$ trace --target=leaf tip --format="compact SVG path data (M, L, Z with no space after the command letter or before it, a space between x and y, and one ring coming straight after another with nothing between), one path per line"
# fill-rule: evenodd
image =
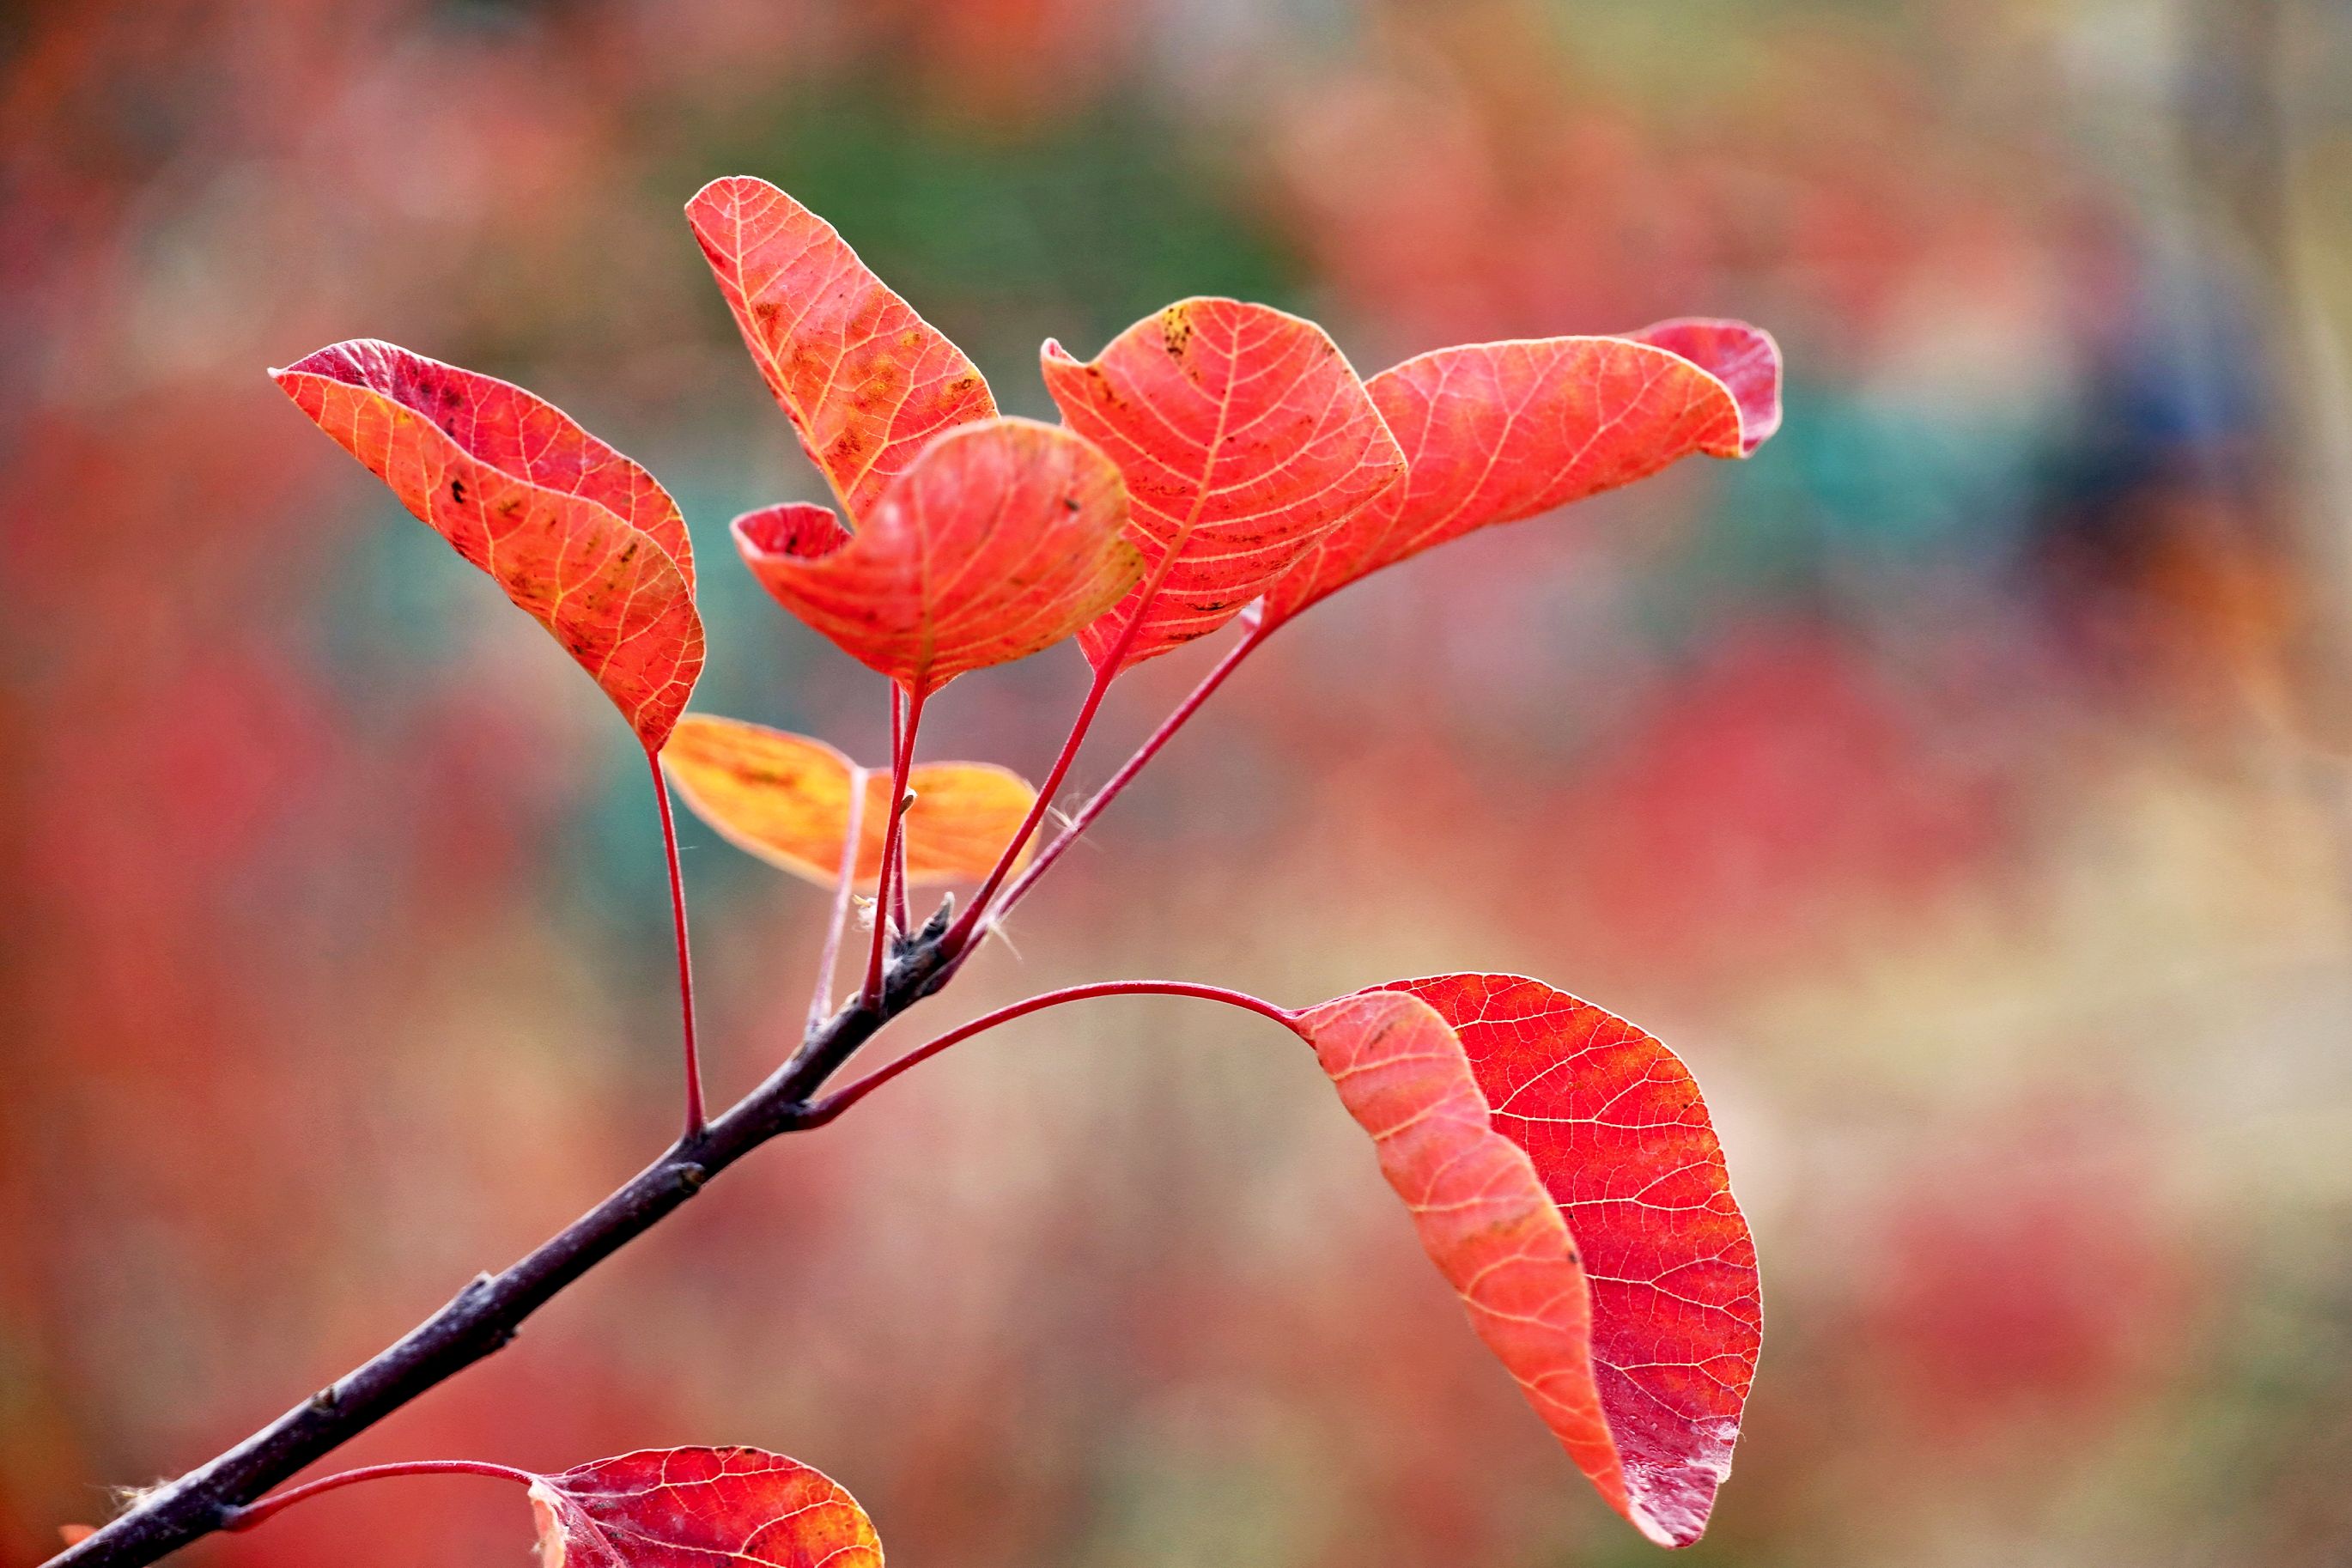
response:
M690 216L698 209L730 197L738 197L747 193L766 194L782 194L778 187L756 176L741 174L716 176L698 189L685 205L685 209Z

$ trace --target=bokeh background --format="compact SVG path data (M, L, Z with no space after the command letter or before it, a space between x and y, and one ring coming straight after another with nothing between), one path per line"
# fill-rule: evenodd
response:
M2352 12L2330 0L579 0L579 4L84 0L0 15L0 1561L39 1561L57 1529L247 1433L587 1206L669 1137L676 1057L658 837L632 740L564 658L286 405L261 373L335 338L376 334L534 386L666 478L709 559L706 709L815 731L877 761L887 730L881 683L787 621L730 562L724 523L747 505L823 491L755 378L678 211L708 177L757 173L809 201L982 364L1010 408L1046 412L1032 356L1047 333L1081 352L1177 296L1229 291L1317 315L1366 372L1440 343L1736 313L1774 329L1790 360L1786 431L1748 465L1691 464L1631 492L1454 544L1325 605L1255 659L908 1038L1033 988L1129 973L1214 979L1300 1003L1395 975L1493 967L1533 973L1638 1019L1684 1052L1708 1090L1767 1269L1767 1351L1737 1469L1694 1564L2332 1564L2352 1560L2352 861L2345 633L2352 600ZM647 1444L743 1441L801 1456L849 1485L907 1565L1613 1564L1655 1556L1596 1501L1468 1331L1307 1055L1256 1020L1164 998L1071 1008L957 1050L824 1132L772 1147L535 1320L514 1347L372 1433L350 1460L461 1455L546 1468ZM823 900L685 826L714 1087L748 1087L796 1034ZM488 1482L431 1479L352 1489L187 1559L225 1568L520 1563L521 1503ZM1068 648L958 684L927 726L927 751L1043 770L1083 683ZM1197 648L1125 682L1076 782L1097 783L1213 655Z

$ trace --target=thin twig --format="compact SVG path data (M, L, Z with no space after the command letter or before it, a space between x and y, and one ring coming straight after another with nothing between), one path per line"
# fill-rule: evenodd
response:
M571 1226L504 1271L479 1277L406 1336L199 1468L147 1492L126 1512L49 1561L48 1568L142 1568L194 1540L227 1527L264 1493L452 1375L505 1345L530 1315L601 1261L690 1199L709 1178L772 1137L803 1126L806 1100L883 1024L936 989L943 968L937 940L922 939L901 950L887 974L878 1004L861 998L825 1019L782 1068L693 1137L680 1142Z

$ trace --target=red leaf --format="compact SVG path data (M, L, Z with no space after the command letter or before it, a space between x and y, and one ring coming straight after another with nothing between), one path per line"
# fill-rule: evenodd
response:
M1736 458L1751 453L1779 425L1780 354L1769 335L1738 322L1689 320L1665 322L1625 337L1566 337L1460 346L1426 353L1380 374L1369 384L1370 395L1410 459L1410 477L1319 542L1268 594L1267 622L1275 624L1373 571L1482 527L1523 519L1648 476L1693 453Z
M1020 418L995 418L939 437L884 492L870 517L854 535L825 508L793 502L746 514L733 524L738 545L755 575L786 606L854 658L918 692L929 692L966 670L1024 657L1066 637L1118 600L1142 572L1141 557L1124 536L1129 504L1118 472L1097 448L1066 430Z
M1459 974L1398 983L1307 1009L1299 1023L1353 1117L1374 1137L1383 1173L1411 1210L1425 1250L1462 1296L1475 1327L1603 1498L1655 1542L1682 1546L1699 1538L1728 1464L1759 1346L1760 1319L1753 1243L1729 1190L1720 1151L1695 1083L1674 1054L1630 1024L1538 982L1503 975Z
M303 411L390 486L401 500L551 632L622 710L649 751L658 751L685 706L704 660L703 629L692 599L693 570L686 527L675 503L646 471L588 433L555 406L516 386L374 341L333 344L272 375Z
M1360 381L1319 326L1269 308L1219 299L1192 299L1176 304L1121 332L1095 360L1081 364L1049 340L1042 353L1045 381L1070 426L1108 451L1125 476L1148 574L1128 599L1081 634L1081 646L1098 670L1116 657L1118 671L1221 627L1263 594L1318 541L1400 480L1404 461ZM1129 622L1142 619L1125 652L1117 652Z
M777 188L753 177L714 180L688 202L687 216L766 382L851 517L862 521L892 478L909 468L926 442L945 429L997 413L990 390L972 362L872 274L831 226Z
M882 1568L881 1549L868 1518L845 1490L819 1472L783 1457L748 1447L646 1449L534 1479L529 1491L538 1526L543 1568Z

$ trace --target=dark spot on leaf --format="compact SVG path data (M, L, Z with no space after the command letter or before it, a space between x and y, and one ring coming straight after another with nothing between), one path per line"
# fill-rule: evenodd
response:
M1081 502L1074 496L1065 496L1064 504L1067 510L1075 512L1081 509Z
M453 501L462 504L466 499L466 488L462 479L452 479L449 488Z

